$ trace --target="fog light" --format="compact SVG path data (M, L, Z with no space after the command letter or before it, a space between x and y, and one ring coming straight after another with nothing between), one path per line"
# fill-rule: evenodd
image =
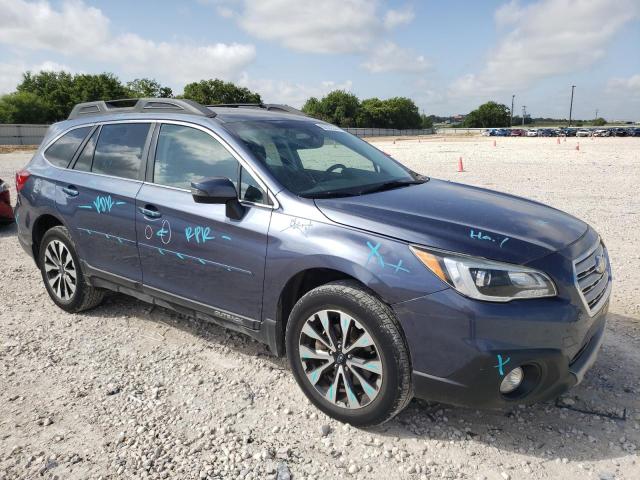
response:
M518 388L522 382L524 375L522 368L518 367L509 372L502 381L500 385L500 393L507 394L512 392Z

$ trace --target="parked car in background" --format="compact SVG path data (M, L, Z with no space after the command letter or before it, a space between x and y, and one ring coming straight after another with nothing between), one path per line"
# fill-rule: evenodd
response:
M588 137L592 135L592 132L588 129L578 129L576 133L576 137Z
M598 129L594 131L593 136L596 137L609 137L611 134L609 130L607 129Z
M493 129L486 129L481 132L482 137L483 136L494 136L495 134Z
M537 137L538 135L538 130L536 129L530 129L526 131L526 136L529 137Z
M512 129L510 132L510 136L523 136L525 135L525 131L521 129Z
M13 209L11 205L10 192L9 185L0 178L0 225L4 225L8 224L13 223L14 219L14 214Z
M209 107L180 99L138 99L134 105L99 101L75 106L68 120L52 125L32 160L16 175L18 240L40 269L44 287L55 305L72 314L98 306L109 289L238 331L267 344L275 355L287 356L293 376L311 403L333 418L358 426L379 424L395 416L415 396L432 401L478 408L504 408L552 399L581 382L596 358L604 337L612 280L607 250L598 233L586 223L556 209L517 196L423 176L411 170L368 143L331 124L271 105Z
M611 133L611 136L620 137L626 137L628 136L628 132L626 128L618 127L616 128L612 128L610 129Z
M640 137L640 127L635 127L631 129L634 137Z

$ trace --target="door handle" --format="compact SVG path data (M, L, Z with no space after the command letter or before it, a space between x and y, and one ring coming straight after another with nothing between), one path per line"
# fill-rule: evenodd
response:
M147 205L144 207L139 207L138 209L140 213L149 218L159 218L163 215L157 210L157 208L151 205Z
M71 197L75 197L79 195L79 192L75 186L71 185L67 186L69 187L63 187L62 190L67 196Z

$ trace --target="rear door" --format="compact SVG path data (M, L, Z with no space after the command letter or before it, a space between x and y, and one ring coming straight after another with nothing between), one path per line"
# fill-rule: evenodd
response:
M170 294L215 309L215 315L250 326L260 318L268 230L272 209L265 189L246 168L241 167L239 160L213 133L202 127L186 124L164 123L158 127L152 150L147 178L137 197L137 230L144 285L159 294ZM225 215L225 205L203 204L195 203L190 192L191 181L214 176L228 177L239 187L240 199L247 209L242 220L232 220Z
M136 282L141 282L142 277L136 241L135 216L135 198L142 185L144 172L142 159L146 157L150 140L150 122L131 122L106 123L96 127L66 174L57 197L58 208L65 217L76 241L80 257L91 268Z

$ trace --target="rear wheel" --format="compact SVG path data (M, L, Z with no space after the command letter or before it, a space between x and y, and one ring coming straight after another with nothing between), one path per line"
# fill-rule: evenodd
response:
M291 314L286 333L287 355L297 382L310 400L325 413L341 421L360 426L380 424L390 419L403 409L411 398L410 365L408 352L399 327L391 309L370 292L354 282L342 281L321 286L309 292L298 301Z
M59 307L68 312L74 313L92 308L100 304L104 296L104 291L93 287L87 284L82 273L79 260L73 244L66 228L61 226L57 226L48 230L43 237L39 250L39 257L38 261L45 286L51 298Z

